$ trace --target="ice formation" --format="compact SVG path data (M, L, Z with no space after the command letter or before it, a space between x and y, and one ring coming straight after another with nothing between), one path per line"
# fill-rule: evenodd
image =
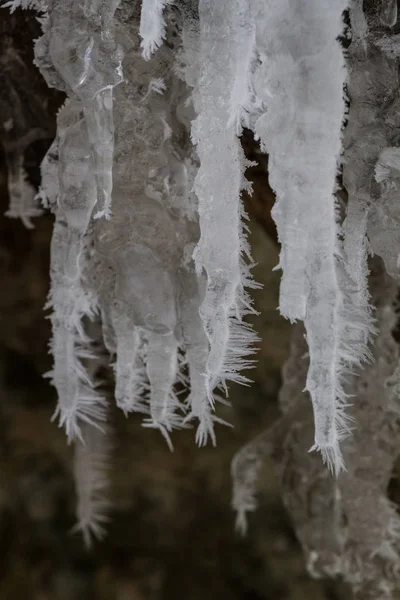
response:
M297 324L293 332L291 354L283 370L283 385L280 392L281 418L276 424L256 438L240 451L233 462L234 490L233 503L238 515L238 527L246 528L246 514L256 508L257 475L263 461L269 457L275 462L281 485L282 496L305 554L308 570L313 577L342 577L353 587L356 599L390 599L393 590L400 586L400 521L396 506L386 497L394 466L399 456L399 348L391 333L398 322L395 310L398 286L387 274L380 259L375 258L371 266L370 287L379 333L376 337L373 352L374 362L358 374L347 379L345 391L358 400L347 410L356 425L354 432L341 444L347 470L337 478L332 478L314 454L307 452L313 433L313 419L308 396L304 391L309 359L303 325Z
M240 370L250 367L256 336L242 318L254 309L246 287L257 287L251 276L251 260L241 199L246 164L239 140L246 98L236 96L252 60L254 32L246 27L249 9L238 5L233 17L228 8L186 3L179 7L160 2L53 2L37 3L44 34L35 43L35 62L49 85L67 92L67 99L57 115L57 135L42 164L41 198L56 216L51 251L51 288L47 307L51 309L53 369L48 374L59 395L54 418L65 428L68 440L76 444L77 517L86 542L102 533L103 510L107 508L104 460L108 453L107 397L98 370L101 348L105 348L115 373L115 403L127 414L133 411L144 414L144 426L159 429L172 450L171 430L195 424L197 444L215 443L214 422L223 422L215 412L215 404L227 390L226 381L249 382ZM233 19L228 47L221 41L219 52L209 55L212 42L218 38L216 17ZM214 119L213 108L226 84L230 91ZM229 175L214 161L215 143ZM241 48L236 47L235 28L241 28ZM246 63L240 63L242 47L247 53ZM207 61L209 71L201 71L202 62ZM178 388L188 389L185 398Z
M348 4L350 28L345 56L348 68L346 94L349 107L342 139L341 172L337 191L340 232L337 257L338 279L351 327L344 328L343 336L354 367L342 377L341 394L343 399L351 398L346 417L354 431L341 442L341 453L346 468L337 479L330 477L312 453L306 453L313 437L314 421L309 407L310 371L314 355L305 318L306 331L298 324L293 331L291 355L283 370L283 385L280 395L282 417L276 424L253 440L236 455L232 464L234 486L233 505L237 513L237 525L243 530L247 526L246 515L257 507L257 480L261 464L269 457L275 462L281 481L282 495L307 558L309 571L312 576L341 576L351 584L356 598L390 599L399 585L400 522L397 508L388 497L388 490L399 456L399 350L395 335L398 328L399 234L400 216L398 210L400 156L398 147L399 109L398 61L400 56L397 28L397 2L370 3L354 0ZM373 359L360 370L359 359Z
M400 154L397 145L399 39L391 30L397 24L397 1L382 0L379 10L365 9L362 0L75 0L13 0L4 6L37 9L44 34L35 42L35 62L49 86L66 92L67 100L57 115L57 135L43 162L40 197L56 216L51 251L51 288L48 305L52 312L54 369L49 374L59 396L55 417L77 447L78 526L87 538L100 534L105 483L104 459L109 451L107 415L109 399L104 391L98 366L111 363L115 374L115 402L126 413L143 412L145 426L158 429L172 449L172 430L195 424L197 444L215 443L216 404L227 391L227 382L250 383L243 370L251 367L257 338L244 317L254 311L249 290L259 287L251 275L252 264L241 192L251 188L245 177L246 161L240 141L243 126L252 130L269 158L269 178L277 197L273 213L281 246L280 313L290 321L303 321L310 359L305 384L313 405L315 432L313 447L337 474L344 468L341 446L347 447L354 410L347 407L353 371L372 358L371 339L376 333L368 288L368 253L372 250L383 258L388 273L397 280L400 254L396 207L400 174ZM233 465L236 479L235 505L243 528L245 512L255 507L254 492L258 464L276 436L281 438L295 414L284 407L283 421L240 455ZM28 226L37 213L20 156L10 156L10 216L20 216ZM83 483L80 460L92 477ZM343 47L346 34L352 36L347 50ZM347 10L351 29L344 24ZM296 409L300 422L303 409Z

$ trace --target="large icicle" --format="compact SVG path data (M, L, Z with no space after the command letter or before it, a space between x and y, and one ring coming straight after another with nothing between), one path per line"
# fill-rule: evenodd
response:
M342 464L338 441L347 428L341 406L346 402L341 390L341 378L345 365L360 361L360 357L352 348L347 352L346 344L345 300L338 271L338 229L334 194L341 144L341 131L344 112L343 88L346 76L343 54L337 39L343 30L343 11L347 5L346 0L315 0L305 3L300 0L269 0L267 11L261 2L257 19L257 48L259 61L254 73L254 87L258 101L256 105L260 115L255 121L254 128L269 156L270 181L277 194L277 202L273 212L282 246L280 263L283 273L280 296L280 312L291 320L301 319L305 321L310 353L310 366L307 383L313 401L316 429L315 444L331 467L340 471Z
M243 98L236 96L238 89L247 89L247 75L254 44L254 31L250 3L238 0L228 3L199 0L199 34L197 63L199 67L199 79L194 95L197 117L192 126L192 136L197 148L200 164L194 188L199 200L199 212L201 236L193 255L199 276L204 271L207 276L207 288L200 312L210 346L210 350L206 366L206 381L209 398L212 403L212 390L219 384L225 385L225 380L234 379L236 370L248 366L246 359L237 357L229 366L226 359L232 345L243 357L253 341L246 328L237 333L233 342L231 330L241 327L241 318L245 311L241 259L241 216L240 193L243 185L244 157L237 135L246 94ZM238 62L237 50L238 45L249 64L243 65L243 55Z

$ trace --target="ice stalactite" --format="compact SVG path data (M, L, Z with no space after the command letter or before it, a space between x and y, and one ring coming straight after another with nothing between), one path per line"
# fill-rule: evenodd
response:
M148 396L149 425L159 428L169 440L169 432L194 417L200 420L196 438L201 445L213 436L214 389L227 391L226 381L249 382L240 371L253 365L255 335L242 318L254 310L247 289L257 287L251 277L251 260L240 194L247 185L244 176L246 162L238 137L244 124L252 126L270 155L271 178L279 197L275 214L283 247L281 261L283 272L281 310L289 319L304 318L312 357L307 387L312 388L316 422L316 444L330 464L340 470L339 438L345 428L339 379L346 364L360 360L345 347L345 290L340 289L334 193L344 105L342 91L345 74L342 52L336 38L342 32L344 0L331 5L269 2L268 8L242 0L217 4L204 0L174 9L166 2L122 3L101 4L52 1L43 20L44 36L36 43L36 61L49 84L66 91L71 98L59 115L59 194L57 204L57 227L65 227L65 250L60 271L83 306L62 307L68 323L74 310L79 334L80 318L98 310L104 318L103 329L108 345L117 351L116 368L118 404L143 410L133 376L127 396L127 365L118 364L118 348L124 357L131 348L133 365L137 354L139 390ZM188 401L183 407L172 390L179 375L179 353L186 355L192 385ZM113 203L118 208L113 221L96 224L94 218L110 211L113 166ZM162 38L175 28L175 42L160 46ZM143 61L137 48L140 35L148 62ZM83 307L85 296L92 296L95 307ZM119 318L131 333L130 339L120 326ZM192 316L182 307L189 303ZM143 383L143 366L149 383ZM188 137L189 128L197 156ZM184 28L177 26L183 14ZM133 173L129 157L135 157ZM100 272L93 276L91 264ZM149 54L159 45L156 56Z
M8 191L10 200L8 209L5 215L11 218L19 218L27 229L32 229L34 226L31 220L33 217L37 217L43 214L43 210L39 206L36 196L36 192L33 186L29 182L23 167L23 154L19 152L7 152L6 159L8 170Z
M273 459L280 478L283 499L306 557L308 570L314 578L342 576L352 587L357 598L389 599L393 590L399 585L400 520L394 506L387 496L387 490L400 450L398 439L399 429L399 348L392 335L397 321L395 309L398 287L385 272L382 262L378 257L372 261L370 281L372 301L379 331L374 341L373 354L374 362L347 379L344 391L358 399L348 410L349 416L357 426L352 435L341 443L347 470L333 479L315 455L307 452L313 433L313 418L308 395L304 390L307 374L309 358L303 325L296 325L293 331L290 357L283 368L283 384L279 396L282 415L279 421L241 450L235 458L232 467L234 482L233 504L238 516L238 525L243 529L246 525L246 514L256 508L257 479L263 460Z
M339 472L343 466L338 442L348 430L345 414L346 399L342 390L342 378L347 369L365 359L367 353L365 347L351 347L353 319L349 303L339 240L340 231L335 198L336 180L341 149L341 131L344 114L343 88L346 76L343 52L337 38L344 32L343 12L348 2L286 2L270 1L265 16L263 3L259 4L256 18L258 60L254 70L253 80L255 96L254 130L269 155L270 182L278 197L273 213L282 247L279 265L283 272L280 295L280 312L291 320L304 319L310 351L310 365L307 380L313 403L315 419L315 445L331 468Z
M244 1L231 4L199 0L199 28L197 44L198 51L197 64L201 65L193 96L197 116L192 125L192 135L200 163L194 187L199 203L200 240L193 253L197 274L205 273L207 277L207 289L199 311L210 346L206 367L206 383L209 400L213 403L212 392L216 386L225 387L226 381L238 379L237 371L252 365L251 361L244 357L252 352L252 345L255 339L250 329L242 321L243 316L253 308L243 285L254 286L249 275L245 282L241 257L245 243L241 221L242 212L240 194L244 184L245 159L238 137L241 127L242 114L245 108L242 104L243 100L234 93L239 88L244 89L246 95L248 72L254 47L255 38L250 3ZM238 45L245 54L245 68L237 58ZM221 28L225 28L227 34L220 36ZM244 384L246 378L239 376ZM215 156L220 157L216 163Z
M115 379L116 383L115 390L115 398L117 406L127 415L131 412L147 412L143 399L148 387L145 364L145 342L141 333L136 327L132 328L130 321L121 314L113 314L112 319L112 327L115 334L116 343L115 352L118 357L114 365ZM117 311L118 304L111 312Z
M53 370L48 374L58 393L58 401L55 417L59 419L59 425L65 427L67 438L71 441L77 438L82 439L81 425L82 421L98 427L99 422L106 420L104 412L105 400L96 389L95 384L89 376L84 365L84 359L92 356L91 341L85 330L84 320L93 318L97 310L94 300L78 283L72 284L65 271L69 257L69 238L67 226L61 215L57 215L52 242L52 288L47 306L53 310L51 317L53 333L51 348L54 359Z
M89 145L82 119L82 108L79 102L69 99L58 115L58 134L42 166L43 173L41 194L56 215L52 242L51 283L48 306L53 311L51 316L53 331L51 347L54 358L54 367L50 375L58 394L57 416L61 425L65 426L69 441L81 437L80 422L94 423L105 420L103 399L94 388L82 361L91 354L90 341L85 331L84 320L93 318L97 310L96 298L81 285L83 259L82 254L83 239L95 202L93 191L93 175L88 166Z
M105 418L100 424L95 422L81 422L81 438L75 442L74 463L74 473L77 499L76 512L77 522L72 531L81 531L86 546L90 547L95 539L102 539L106 532L106 525L109 520L109 512L111 507L110 490L110 482L111 456L113 449L113 431L109 421L109 398L105 398L108 393L104 385L102 392L104 398L103 413ZM87 375L93 386L98 388L102 386L103 369L107 368L109 360L101 335L101 321L97 318L91 322L87 322L87 333L91 340L92 352L83 359Z
M398 12L398 7L397 0L383 0L381 6L380 19L382 24L390 28L395 26L397 22Z
M81 531L87 548L91 546L94 538L99 539L103 538L106 532L105 527L109 519L107 514L111 504L108 496L110 459L111 444L108 435L108 430L103 431L86 424L82 426L83 441L78 441L75 448L74 465L74 474L76 483L77 501L77 523L73 531Z
M142 39L141 44L144 59L148 60L156 49L161 45L165 36L166 24L163 15L163 11L167 3L167 0L143 0L141 11L140 28L139 32Z
M276 462L281 477L283 498L307 557L310 574L315 577L340 575L351 584L357 598L392 598L392 591L399 586L400 523L396 508L388 497L388 488L399 453L398 436L399 382L399 349L393 335L397 322L396 308L398 293L397 285L388 277L379 258L371 260L371 274L367 260L370 249L383 258L387 272L399 282L398 191L399 187L398 110L399 104L397 64L399 56L397 36L383 31L379 11L363 11L363 3L356 0L350 4L351 42L347 55L349 70L347 89L350 108L343 141L343 197L347 202L343 233L343 246L338 271L352 328L345 332L350 353L360 347L368 359L365 344L369 344L372 361L361 370L355 365L354 374L349 373L343 382L344 396L354 398L346 411L355 431L341 443L346 471L335 480L331 479L311 454L305 454L312 434L313 419L303 392L310 357L302 328L297 326L293 333L292 354L283 371L284 384L280 396L283 415L276 425L248 444L235 458L232 467L234 482L233 504L238 514L238 523L243 530L246 523L245 514L255 508L257 477L262 461L269 456ZM382 2L381 13L388 15L394 4ZM390 28L395 20L391 16L384 24Z

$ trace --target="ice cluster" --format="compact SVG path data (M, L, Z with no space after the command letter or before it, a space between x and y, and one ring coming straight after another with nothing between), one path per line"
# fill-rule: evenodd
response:
M269 159L269 178L277 199L273 211L281 247L280 314L294 322L303 320L309 356L304 384L312 402L315 430L312 448L320 451L324 462L338 474L345 466L342 450L351 431L353 415L349 408L354 370L373 358L371 339L377 334L368 288L368 253L381 255L388 273L398 280L400 245L397 211L400 176L398 66L400 54L399 34L393 33L397 20L397 1L386 0L365 9L363 0L12 0L4 6L36 9L44 32L35 44L35 62L49 86L66 92L67 100L57 115L57 135L42 164L41 200L56 215L51 252L51 289L48 302L52 319L54 367L49 375L59 395L55 417L77 447L78 526L87 538L102 533L104 474L107 451L107 400L102 392L101 369L111 361L115 374L115 401L124 413L143 412L145 426L158 429L172 448L171 430L195 424L197 444L215 443L216 401L224 401L228 382L250 383L243 370L252 367L257 338L244 318L254 310L249 290L259 287L251 275L252 262L241 193L252 188L244 175L248 165L239 139L244 126L252 130ZM246 511L255 508L253 493L257 467L269 442L239 456L233 466L237 477L235 503L243 526ZM22 171L20 158L10 161L10 216L21 216L28 225L38 210ZM82 472L89 472L91 484L84 485ZM290 426L286 415L277 429Z

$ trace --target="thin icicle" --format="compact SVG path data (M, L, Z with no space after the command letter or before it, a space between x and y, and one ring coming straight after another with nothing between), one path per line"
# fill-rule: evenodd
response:
M387 27L391 28L395 26L397 22L398 14L398 7L397 0L381 0L382 3L381 8L380 17L381 23Z
M190 393L186 401L187 413L184 422L190 422L193 418L198 419L199 423L196 433L196 443L200 446L206 445L209 438L216 446L216 438L214 430L213 407L207 396L205 376L207 360L209 351L208 340L203 328L199 312L199 307L201 302L200 285L193 269L193 262L192 259L183 271L179 289L181 298L180 307L180 318L182 329L182 336L184 344L189 375Z
M27 176L23 168L23 154L16 152L6 152L6 159L8 170L8 183L9 207L4 216L12 218L19 218L28 230L35 227L31 221L32 217L37 217L43 214L43 211L39 208L35 190L27 179Z
M144 403L144 395L148 390L148 383L145 360L146 360L145 343L138 327L132 327L132 322L119 316L114 316L113 323L115 330L115 335L117 342L116 350L118 358L114 367L116 383L115 396L117 406L122 409L126 416L131 412L140 412L149 413L148 409Z
M231 344L231 321L235 307L240 321L243 314L243 296L241 264L241 217L240 194L243 180L244 156L237 135L238 123L232 121L236 109L232 112L233 106L241 107L243 100L232 96L239 86L238 75L244 76L248 73L238 69L236 49L238 43L247 49L250 56L253 38L252 17L249 2L236 0L233 4L217 3L210 0L199 0L199 54L196 61L201 67L198 86L195 92L195 107L198 115L192 126L192 137L196 144L200 165L194 188L199 200L199 210L201 237L193 255L198 275L205 272L207 276L207 290L199 312L210 344L210 351L206 367L206 382L209 397L212 402L212 390L226 379L235 378L235 367L241 367L244 363L239 360L231 371L226 362L226 356ZM219 35L222 24L227 32L224 36ZM240 82L247 88L247 80ZM215 156L220 157L216 163Z
M58 404L53 418L59 420L59 426L64 427L69 441L76 439L82 439L81 423L87 423L95 427L101 427L100 423L105 423L106 419L105 410L106 403L104 398L95 388L94 384L89 377L81 359L88 355L83 349L84 357L80 356L79 342L81 342L78 331L69 330L53 315L52 319L53 329L52 351L54 358L54 369L47 375L52 377L52 383L56 387L58 395Z
M240 450L235 456L232 462L231 471L233 482L233 491L232 506L236 513L236 528L243 536L247 531L247 517L249 512L253 512L257 508L256 495L256 486L260 470L264 461L271 452L272 446L271 431L269 430L262 433Z
M75 100L71 100L64 105L57 117L59 142L58 150L59 166L59 185L58 204L64 215L68 225L68 250L65 267L66 276L73 282L79 278L79 263L83 245L83 237L89 225L93 209L97 201L95 179L93 174L89 140L83 116L83 106L81 102Z
M81 422L94 424L105 420L104 408L105 400L96 389L96 385L89 376L83 361L92 356L91 341L85 331L84 318L92 319L96 310L95 300L84 288L80 279L71 283L66 274L68 254L68 228L60 210L54 227L51 250L51 266L52 284L46 308L52 308L51 318L53 334L50 346L54 357L54 368L48 375L58 392L58 403L54 418L59 418L59 425L65 428L69 441L81 437Z
M44 208L52 209L52 212L56 212L57 201L59 190L58 167L58 152L59 140L57 135L42 161L40 168L41 174L41 182L37 196Z
M165 36L165 21L163 15L163 11L169 0L143 0L142 4L140 24L140 28L139 32L142 39L141 46L144 59L149 60L151 56L160 46Z
M74 471L77 499L77 523L73 529L73 531L82 533L86 547L91 547L94 538L101 540L106 534L105 526L109 519L107 515L110 508L110 501L108 496L109 480L108 472L110 468L110 455L111 451L110 432L108 427L103 431L85 423L82 427L82 441L77 441L75 447Z
M172 451L172 444L168 435L173 429L182 425L182 416L177 412L180 408L180 404L173 388L175 382L177 378L178 366L178 347L174 334L160 335L156 333L150 333L148 336L148 345L146 355L147 362L146 365L150 388L149 400L150 408L150 419L146 420L144 424L145 426L159 429L166 440Z

